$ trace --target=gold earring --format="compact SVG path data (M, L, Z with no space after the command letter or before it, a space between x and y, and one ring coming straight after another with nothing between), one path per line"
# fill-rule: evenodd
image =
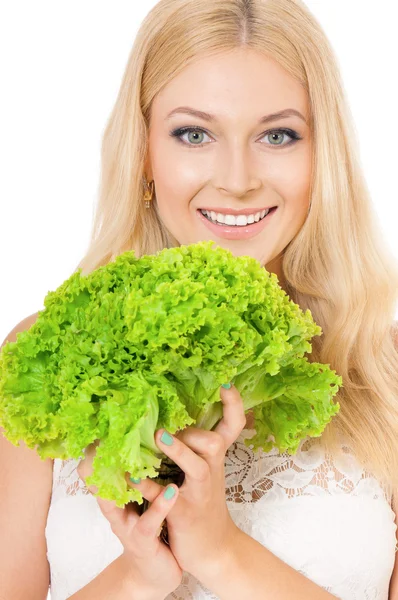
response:
M149 185L148 184L148 183L145 179L145 181L147 188L145 191L144 196L145 204L147 209L151 208L150 207L150 203L152 200L153 195L154 191L154 180L151 181ZM151 188L149 192L148 188L151 187Z

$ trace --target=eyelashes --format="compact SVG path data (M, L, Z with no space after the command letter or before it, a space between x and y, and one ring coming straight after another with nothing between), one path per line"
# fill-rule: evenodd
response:
M302 138L297 132L291 129L287 128L279 128L277 129L272 129L265 132L262 136L262 138L267 136L274 135L280 135L280 134L288 136L291 140L287 143L283 144L277 144L267 143L264 145L277 148L283 148L290 146L294 144ZM187 133L202 133L206 135L209 135L205 130L199 127L182 127L171 131L169 135L176 138L179 142L190 148L201 147L207 144L202 143L198 144L193 144L186 142L181 137Z

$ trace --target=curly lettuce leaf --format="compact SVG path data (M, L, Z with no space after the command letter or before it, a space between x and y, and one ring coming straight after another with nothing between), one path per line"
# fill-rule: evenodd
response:
M43 458L80 459L89 443L98 443L92 474L86 483L98 486L98 495L122 506L133 499L142 502L142 494L126 485L125 472L137 477L156 477L163 455L154 442L154 431L164 427L172 433L191 425L211 430L223 415L219 391L222 383L232 381L241 393L246 410L253 408L256 436L245 442L268 451L273 445L293 453L304 436L319 436L340 407L332 401L343 381L329 366L308 362L305 353L311 352L311 338L322 333L309 311L302 311L279 286L277 276L267 271L254 259L248 256L236 257L211 241L168 249L137 259L132 251L121 254L115 260L84 277L79 269L56 290L48 293L44 301L45 308L30 329L17 335L17 341L6 343L0 355L0 422L8 439L16 445L21 439Z

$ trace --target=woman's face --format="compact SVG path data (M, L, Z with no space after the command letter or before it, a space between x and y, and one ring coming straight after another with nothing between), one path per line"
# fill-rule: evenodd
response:
M251 50L239 50L201 59L186 68L160 91L153 102L149 130L149 148L145 169L147 181L154 180L159 216L165 227L183 245L209 240L231 251L235 256L248 255L258 260L268 271L276 273L283 288L282 255L284 250L300 230L308 214L311 173L311 142L308 99L305 90L273 60ZM261 122L264 117L286 109L293 109L303 116L292 115ZM213 115L212 120L179 111L169 115L179 107L188 107ZM242 219L235 225L225 215L243 212L247 215L248 224L241 227ZM201 213L200 209L212 210L225 225L212 224ZM252 215L270 207L277 207L263 220L250 224ZM194 131L180 132L179 138L175 135L182 127L191 127Z

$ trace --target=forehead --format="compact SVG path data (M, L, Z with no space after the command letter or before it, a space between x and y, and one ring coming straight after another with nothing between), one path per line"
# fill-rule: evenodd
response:
M241 49L199 58L187 66L162 89L154 99L152 107L152 118L165 119L168 113L178 106L190 106L217 115L220 121L229 121L247 116L251 121L268 113L276 112L285 108L295 108L308 118L308 98L305 89L284 69L274 60L253 50Z

